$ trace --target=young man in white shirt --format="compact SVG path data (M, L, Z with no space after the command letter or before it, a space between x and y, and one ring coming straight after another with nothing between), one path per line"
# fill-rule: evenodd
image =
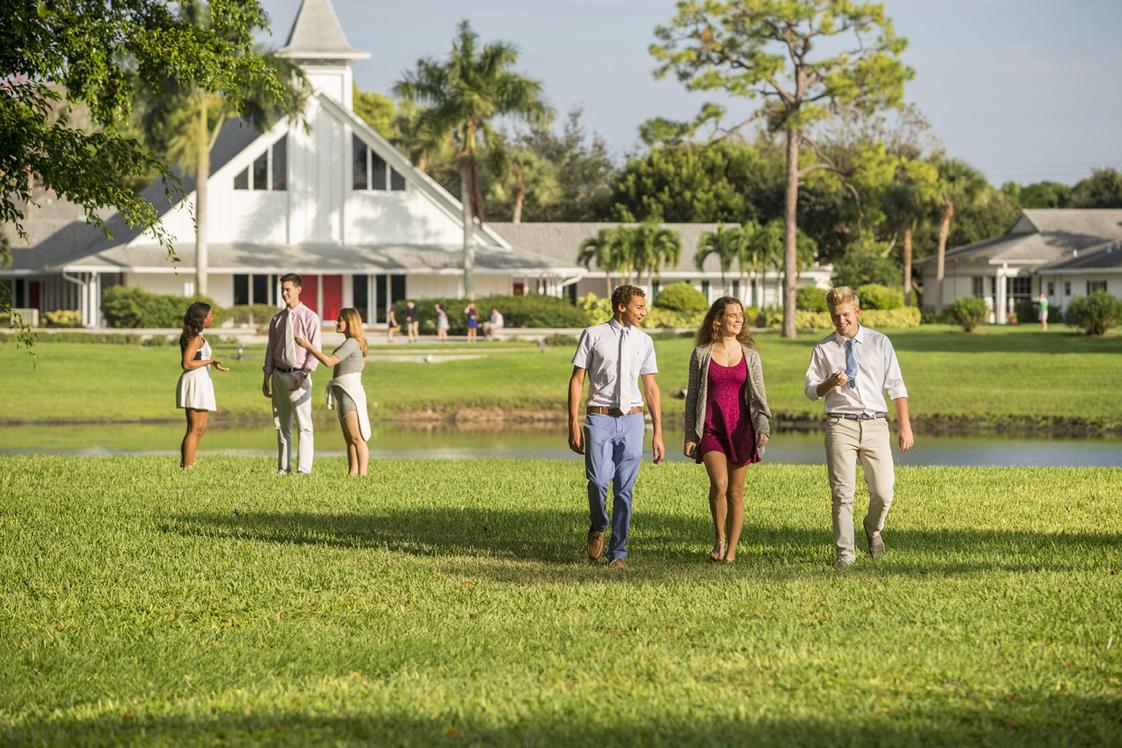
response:
M886 336L860 325L860 305L856 295L849 287L838 287L827 293L827 303L835 331L815 345L805 379L805 395L813 401L825 397L827 462L832 498L836 569L845 569L855 561L853 514L857 458L861 461L870 495L869 509L863 523L870 554L877 557L886 551L881 534L893 498L894 470L884 390L894 404L899 422L898 445L902 453L914 445L908 410L907 393L893 346Z
M645 292L638 287L626 285L616 288L612 295L613 320L584 329L572 361L574 368L570 379L568 397L570 449L585 456L590 523L585 550L590 559L597 560L603 555L609 519L606 510L606 498L610 482L613 489L612 531L608 548L609 567L625 569L633 489L642 459L644 429L643 402L645 398L653 424L652 454L655 463L660 463L664 456L659 389L655 379L657 369L653 340L638 327L646 315ZM586 372L591 374L584 426L579 420L579 408ZM641 396L637 382L640 378L644 389Z

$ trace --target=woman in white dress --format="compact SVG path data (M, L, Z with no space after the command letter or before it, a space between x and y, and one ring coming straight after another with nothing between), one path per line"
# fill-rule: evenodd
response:
M230 371L216 359L212 359L212 349L201 333L213 322L213 312L209 304L197 301L189 306L184 317L183 329L180 340L182 373L177 384L177 407L186 410L186 432L181 444L181 469L193 468L198 444L207 427L208 412L217 410L213 385L209 371L211 365L221 372Z
M435 308L437 316L437 326L438 340L446 343L450 326L446 309L440 303L436 303Z

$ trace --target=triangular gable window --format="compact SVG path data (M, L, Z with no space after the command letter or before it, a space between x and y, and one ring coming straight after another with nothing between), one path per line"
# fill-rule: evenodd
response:
M287 136L285 135L273 144L255 159L251 165L237 174L234 179L234 190L275 191L284 191L287 187Z
M406 182L404 176L388 165L386 161L356 135L352 140L352 186L355 191L406 191Z

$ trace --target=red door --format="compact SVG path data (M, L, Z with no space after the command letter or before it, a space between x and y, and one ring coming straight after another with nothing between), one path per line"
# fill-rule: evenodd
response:
M302 288L300 302L312 310L319 313L318 294L318 276L310 275L302 276Z
M41 281L30 281L28 285L28 302L27 307L35 309L40 309Z
M338 275L322 275L323 299L321 317L322 321L332 321L337 319L339 311L343 305L343 275Z

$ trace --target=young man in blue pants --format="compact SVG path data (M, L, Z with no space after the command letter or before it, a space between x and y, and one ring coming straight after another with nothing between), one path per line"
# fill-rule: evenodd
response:
M590 523L585 550L590 559L597 560L603 556L609 519L606 509L607 488L612 484L613 502L608 559L610 568L624 569L634 486L642 458L645 425L643 411L644 396L650 411L653 426L652 453L655 464L664 459L659 388L655 380L657 369L653 340L638 327L646 315L645 292L638 287L625 285L616 288L612 295L613 320L584 329L572 361L574 368L570 379L568 397L570 449L585 456ZM579 408L587 371L590 383L584 423L580 423Z

